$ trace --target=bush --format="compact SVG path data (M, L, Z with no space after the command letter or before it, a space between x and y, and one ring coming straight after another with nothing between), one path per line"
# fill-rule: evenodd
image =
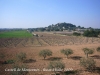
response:
M74 32L73 35L76 36L80 36L82 34L80 33Z
M20 65L22 66L18 65L13 65L13 68L17 69L16 70L16 71L11 71L11 75L27 75L28 73L28 71L23 71L22 68L28 69L27 68L27 66L25 65ZM18 70L19 68L19 71L17 71Z
M87 69L88 71L92 71L95 67L96 62L91 58L81 58L80 61L80 65Z
M70 49L66 49L64 50L65 49L61 50L61 54L62 53L67 56L67 59L69 55L73 54L73 51Z
M88 54L93 54L95 52L91 49L87 48L83 48L83 50L85 54L87 57L88 59Z
M26 53L20 52L22 53L20 53L15 56L19 59L17 60L24 61L26 58Z
M52 51L48 50L50 49L44 49L46 50L41 50L39 54L39 55L44 57L44 60L47 56L51 56L52 55Z
M100 48L99 46L96 50L99 52L100 52Z

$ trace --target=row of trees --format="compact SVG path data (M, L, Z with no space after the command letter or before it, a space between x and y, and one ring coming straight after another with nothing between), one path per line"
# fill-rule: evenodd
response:
M48 49L43 49L45 50L42 50L39 52L39 56L42 56L45 60L47 56L52 56L52 51ZM87 58L90 57L87 55L92 54L94 53L94 50L92 49L86 48L81 49L83 50ZM69 55L73 54L73 50L71 49L62 49L61 52L62 53L67 56L67 59ZM15 56L19 59L17 60L24 61L26 58L26 53L20 52L22 53L20 53ZM0 55L0 58L4 59L5 56L2 52ZM96 50L99 52L100 52L100 48L99 46Z
M83 34L83 36L90 37L98 37L99 34L100 36L100 30L96 30L90 29L92 30L86 30Z
M52 51L48 49L44 49L46 50L41 50L39 54L41 56L45 59L47 56L52 56ZM73 54L73 50L71 49L62 49L61 52L62 53L67 56L67 59L69 55ZM92 49L86 48L81 49L83 50L87 58L88 58L89 53L90 54L93 54L94 52L94 50ZM96 50L99 52L100 52L100 48L99 46Z
M93 29L89 30L84 31L84 33L83 34L76 32L73 33L74 36L81 36L82 35L88 37L98 37L100 34L100 30L94 30Z
M50 25L47 27L35 28L28 28L28 30L33 31L57 31L70 30L76 30L77 28L82 29L84 29L84 27L74 25L74 24L63 22L64 23L59 23Z

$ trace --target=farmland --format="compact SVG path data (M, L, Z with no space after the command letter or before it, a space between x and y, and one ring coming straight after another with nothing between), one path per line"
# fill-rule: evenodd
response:
M100 38L92 37L86 37L78 36L80 37L74 36L62 36L53 34L41 33L43 34L39 33L35 33L40 35L40 37L33 36L33 37L27 33L26 35L28 36L26 37L23 36L24 34L21 33L22 36L19 35L21 34L16 35L18 34L15 35L18 37L14 38L13 37L11 38L9 36L5 36L5 37L9 37L10 38L1 38L0 40L1 44L0 42L0 47L28 47L41 46L39 47L44 46L62 46L71 45L75 45L90 44L99 44L100 42ZM19 37L20 36L20 38L16 38ZM24 31L23 33L25 33Z
M17 31L12 31L4 32L0 33L0 38L12 38L15 37L13 38L26 37L33 37L31 36L33 35L28 32L24 30L21 30Z
M2 59L0 57L1 61L10 60L8 59L15 60L15 64L26 65L30 69L39 69L43 70L43 68L47 68L49 62L54 61L62 61L65 65L65 67L66 69L71 68L76 71L76 70L78 71L77 75L95 75L99 75L100 72L94 72L92 73L85 70L87 69L85 69L79 65L80 59L81 58L86 56L82 50L84 48L89 48L94 49L94 54L90 55L89 57L94 59L96 62L96 67L100 67L100 58L99 54L96 50L96 48L100 46L100 38L92 37L75 36L64 36L56 34L54 34L50 32L35 32L33 33L40 35L37 37L38 36L24 37L15 37L17 38L12 37L0 38L0 53L2 53L6 56L4 57L6 58ZM29 59L33 62L24 63L26 62L21 62L17 61L16 54L20 54L18 53L22 52L26 53L27 57L26 60L30 60ZM50 49L52 52L53 53L52 56L48 57L44 60L43 57L40 57L39 54L40 51L44 49ZM11 75L10 72L11 71L5 71L5 68L12 68L13 64L5 64L1 65L0 63L0 68L2 68L0 72L1 75ZM47 71L28 71L30 72L26 75L54 75L53 72ZM70 56L68 60L65 55L61 54L60 50L63 49L65 49L68 48L72 49L74 53L71 55ZM70 75L75 75L77 74L67 74ZM59 72L61 74L59 75L63 75L63 74Z

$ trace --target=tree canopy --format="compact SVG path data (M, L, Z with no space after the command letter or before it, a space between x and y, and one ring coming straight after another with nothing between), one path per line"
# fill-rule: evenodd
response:
M91 29L92 30L86 30L83 34L83 36L90 37L98 37L98 36L100 33L100 31Z

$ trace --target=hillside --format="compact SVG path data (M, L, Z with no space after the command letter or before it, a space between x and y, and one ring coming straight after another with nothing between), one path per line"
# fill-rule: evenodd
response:
M34 31L59 31L70 30L83 29L84 29L84 27L78 26L75 25L70 23L64 23L66 22L62 23L59 23L50 25L47 27L35 28L29 28L29 30Z

